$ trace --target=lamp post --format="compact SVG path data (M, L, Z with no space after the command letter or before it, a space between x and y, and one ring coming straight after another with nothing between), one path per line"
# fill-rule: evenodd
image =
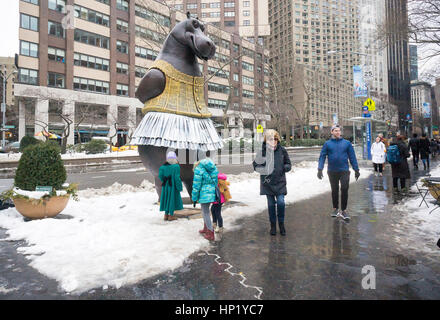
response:
M11 75L13 75L17 73L17 71L16 70L12 71L8 76L6 70L6 65L4 65L3 68L3 72L0 72L1 75L3 79L3 100L1 106L1 110L3 115L1 131L2 131L2 141L1 146L4 147L5 145L5 140L6 130L5 126L6 120L6 89L7 81Z

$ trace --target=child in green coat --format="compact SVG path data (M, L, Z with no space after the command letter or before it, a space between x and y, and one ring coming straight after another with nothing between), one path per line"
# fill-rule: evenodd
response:
M174 211L183 209L183 204L182 199L180 193L183 189L182 182L180 176L180 167L178 163L176 153L171 151L172 152L167 153L167 159L166 163L159 168L159 178L162 183L162 187L160 201L160 211L165 211L164 220L169 221L178 220L174 215Z

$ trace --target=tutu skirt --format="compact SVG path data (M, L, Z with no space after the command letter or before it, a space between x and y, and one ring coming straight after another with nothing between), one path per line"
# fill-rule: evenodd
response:
M222 149L223 143L218 134L211 119L207 118L197 118L169 113L155 112L148 112L143 118L141 122L136 129L132 137L131 145L151 145L155 146L179 149L200 150L205 151Z

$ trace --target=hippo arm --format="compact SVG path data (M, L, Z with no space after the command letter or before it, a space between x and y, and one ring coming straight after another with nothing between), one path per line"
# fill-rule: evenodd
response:
M157 69L150 69L145 75L142 79L134 96L139 99L143 103L161 94L165 88L166 82L166 78L163 72Z

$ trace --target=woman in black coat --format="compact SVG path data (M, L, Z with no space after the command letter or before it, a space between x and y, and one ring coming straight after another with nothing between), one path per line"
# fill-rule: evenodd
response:
M429 156L430 152L431 154L430 143L427 137L426 138L426 133L423 133L419 143L420 157L422 161L424 166L424 170L428 169L429 170L430 165Z
M286 181L286 177L285 173L291 170L291 161L285 148L280 145L280 137L277 131L269 129L265 134L261 152L257 152L257 156L253 163L254 170L260 173L260 195L266 195L267 199L269 216L271 226L270 235L276 235L276 222L278 216L278 222L281 235L285 235L284 219L285 207L284 197L287 193Z
M400 158L401 161L398 163L391 163L393 183L393 191L398 192L398 179L400 179L401 191L406 192L407 191L406 184L406 179L410 179L410 174L409 167L407 159L410 156L408 148L404 141L404 137L400 135L389 145L397 145L399 150Z

